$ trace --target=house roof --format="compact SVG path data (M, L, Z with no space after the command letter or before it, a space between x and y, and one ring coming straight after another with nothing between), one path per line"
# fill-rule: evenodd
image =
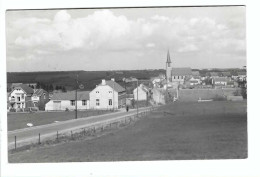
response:
M200 75L199 71L192 71L192 75L195 76L200 76Z
M244 71L240 72L237 72L238 75L246 75L246 72L242 72Z
M223 77L224 76L228 76L227 77L231 76L231 73L229 72L222 72Z
M210 76L218 76L220 75L216 72L210 72Z
M192 73L191 68L187 68L189 67L185 68L172 68L171 74L173 75L171 76L183 76L192 75Z
M75 100L75 91L69 91L71 92L66 92L54 93L51 99L52 100ZM77 100L89 100L89 95L90 91L78 91L77 94Z
M30 87L25 84L21 84L17 86L15 86L13 90L18 89L16 88L20 88L27 94L33 94L34 92L33 88Z
M125 88L124 88L116 82L111 80L107 80L105 81L106 85L111 86L109 87L114 88L115 91L118 92L124 92L125 90ZM101 84L103 83L99 84L99 86L103 85Z
M220 83L220 81L224 82L228 82L230 80L228 78L224 77L219 77L214 79L215 81L219 81Z
M33 95L36 96L40 96L44 93L46 93L48 92L43 89L34 89L34 91Z

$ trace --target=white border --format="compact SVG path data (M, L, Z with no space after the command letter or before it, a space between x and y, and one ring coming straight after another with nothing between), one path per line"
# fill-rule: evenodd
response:
M1 25L0 32L0 57L1 61L0 76L0 98L2 98L0 103L1 125L1 176L6 177L26 176L27 177L33 176L56 177L60 176L64 177L69 176L77 177L84 176L142 176L176 176L180 177L185 176L236 177L260 177L260 172L259 168L260 148L259 143L260 129L259 122L260 118L258 110L259 90L259 67L258 63L260 50L259 37L260 30L259 25L259 7L256 1L226 0L180 0L176 1L166 0L100 0L91 1L77 0L72 1L68 0L43 0L39 1L31 0L0 0L0 21ZM249 145L249 158L246 160L227 160L183 161L127 162L86 163L67 163L51 164L47 163L43 164L7 164L7 137L6 101L6 81L5 30L5 9L33 9L56 8L77 8L100 7L124 7L147 6L188 6L192 5L246 5L247 11L247 47L248 89L248 115Z

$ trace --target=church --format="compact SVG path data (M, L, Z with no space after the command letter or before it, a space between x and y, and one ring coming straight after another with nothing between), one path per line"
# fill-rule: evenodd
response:
M188 67L178 68L171 67L171 60L169 51L168 49L166 64L166 77L167 85L183 85L187 79L188 79L192 76L192 72L191 68Z

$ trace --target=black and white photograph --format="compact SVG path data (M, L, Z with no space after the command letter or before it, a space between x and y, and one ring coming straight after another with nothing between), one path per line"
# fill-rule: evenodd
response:
M6 10L6 39L7 108L8 163L95 162L128 161L189 160L248 159L247 115L247 68L246 45L246 6L193 6L191 7L150 7L128 8L103 8L11 10Z

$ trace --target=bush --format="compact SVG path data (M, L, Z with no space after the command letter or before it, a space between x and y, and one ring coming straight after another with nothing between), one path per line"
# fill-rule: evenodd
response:
M215 97L213 97L213 101L227 101L227 98L223 96L215 95Z
M10 108L9 111L12 112L16 112L16 109L14 108Z

